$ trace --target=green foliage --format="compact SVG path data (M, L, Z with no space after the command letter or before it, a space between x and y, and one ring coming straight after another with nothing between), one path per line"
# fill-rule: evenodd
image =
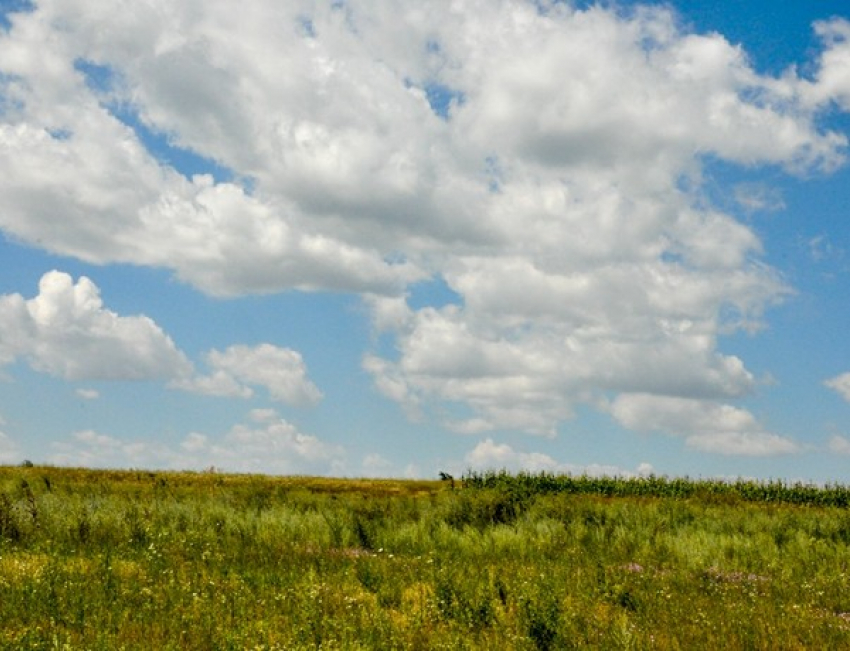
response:
M826 499L806 490L802 502L771 483L762 488L679 480L606 480L498 473L467 476L455 483L279 478L199 473L99 472L31 466L0 470L0 649L513 649L850 648L850 601L847 570L850 542L850 513L833 497L844 489L828 486Z
M850 506L850 487L837 484L830 484L822 487L798 482L790 485L778 480L763 482L740 479L732 483L716 480L693 480L686 478L670 478L654 476L629 478L576 476L543 472L511 474L505 471L470 472L462 478L463 487L474 490L494 489L509 493L520 492L524 494L564 493L610 497L649 497L693 499L709 502L719 502L733 504L740 501L838 507L843 508Z

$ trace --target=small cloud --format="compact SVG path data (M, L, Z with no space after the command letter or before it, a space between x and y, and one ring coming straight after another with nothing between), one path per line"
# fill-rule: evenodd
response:
M561 473L574 475L631 477L637 475L651 474L653 470L651 465L644 462L639 465L637 471L631 471L613 465L595 464L584 465L561 463L550 456L539 452L521 452L513 449L510 445L497 443L490 437L478 443L464 458L467 467L478 470L505 469L510 471L545 472Z
M833 435L829 441L828 448L830 452L842 455L850 455L850 439L839 435Z
M91 429L74 432L67 440L52 443L53 453L46 461L54 464L93 467L160 467L186 469L204 469L213 466L227 471L290 474L340 475L345 473L346 453L342 446L326 442L315 436L301 432L296 426L283 419L273 410L252 410L245 421L235 425L222 435L211 435L193 431L176 444L161 444L137 440L129 441ZM17 449L0 432L0 464Z
M364 301L370 308L373 327L377 333L389 331L400 331L411 322L412 312L404 296L382 296L369 294L364 297Z
M116 439L108 435L100 434L93 430L85 430L73 433L72 438L77 441L92 446L98 446L104 448L116 448L120 446L120 442Z
M181 444L181 448L186 451L192 453L197 453L207 448L208 442L208 437L202 434L193 432L186 436L186 437Z
M654 474L654 468L651 463L644 462L638 465L637 474L640 476L648 476Z
M264 408L254 409L249 412L249 419L257 423L268 423L276 421L279 417L277 413L274 409Z
M789 439L766 432L745 432L724 431L711 433L688 436L685 443L688 447L702 451L733 456L766 456L793 453L799 451L799 446Z
M850 371L825 381L824 385L834 390L841 395L844 400L850 402Z
M199 394L223 397L251 398L254 394L252 387L264 387L272 400L296 406L313 406L322 399L322 392L308 379L306 366L301 356L297 351L265 343L254 347L243 345L234 345L223 351L213 350L206 355L207 364L213 369L211 374L176 380L170 383L171 387Z
M20 457L19 449L16 443L2 431L0 431L0 464L8 464L16 462ZM2 418L0 418L0 425L4 424Z
M451 431L462 434L478 434L495 429L491 422L483 418L472 418L467 420L449 421L443 424Z
M148 442L134 441L126 442L114 436L89 429L72 433L69 440L52 443L53 452L47 460L51 464L92 467L160 467L167 458L167 448Z
M76 390L76 395L81 398L87 400L94 400L99 398L101 396L97 390L84 388L80 388Z
M253 390L237 381L232 375L222 370L217 370L206 376L198 375L194 377L172 381L169 386L193 393L210 396L221 397L229 397L246 399L251 398L254 394Z
M532 452L522 452L516 451L507 444L496 444L491 437L479 443L475 448L466 455L465 459L468 464L474 468L504 468L514 470L524 470L533 472L544 471L558 471L560 464L547 454Z
M781 191L777 188L773 188L761 183L741 183L734 186L734 196L736 201L745 211L750 213L759 212L776 212L782 210L786 207Z
M326 443L315 436L303 433L294 425L281 418L273 410L255 410L248 416L254 425L237 424L221 439L209 442L207 453L210 459L205 465L213 464L217 467L243 472L308 473L333 473L334 469L341 468L345 455L344 449L340 446Z
M394 364L375 355L367 354L362 358L362 368L373 377L376 389L384 396L400 404L403 408L408 418L413 421L420 421L423 417L423 412L419 397L408 381L403 372Z
M365 456L362 462L362 466L364 473L368 476L378 477L385 476L393 476L393 466L392 462L381 455L376 453L372 453Z
M410 479L420 478L423 476L421 471L418 465L414 463L410 463L405 466L403 473L403 477Z
M707 452L729 455L752 456L765 456L798 452L800 447L792 440L767 431L749 411L711 400L707 400L645 394L622 394L615 399L610 407L611 414L620 424L629 429L640 431L657 431L676 436L683 436L688 447Z
M833 257L837 254L837 250L826 235L821 234L817 236L810 238L807 243L809 254L812 260L816 262L821 262Z

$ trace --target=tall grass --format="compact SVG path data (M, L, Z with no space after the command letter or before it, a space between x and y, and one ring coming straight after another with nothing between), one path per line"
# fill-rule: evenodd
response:
M752 501L742 496L695 490L676 498L621 493L623 486L592 492L535 487L528 476L490 475L469 476L453 490L450 483L283 478L195 473L115 472L33 467L0 469L0 649L432 649L693 648L770 649L847 648L850 644L850 593L847 589L850 513L841 506Z

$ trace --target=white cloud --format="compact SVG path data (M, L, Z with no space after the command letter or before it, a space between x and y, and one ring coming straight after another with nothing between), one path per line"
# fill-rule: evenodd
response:
M372 453L365 456L362 461L362 467L364 475L370 477L389 477L398 476L391 461L377 453Z
M206 435L194 432L192 432L186 436L182 442L180 447L188 453L192 454L200 452L207 448L209 439Z
M822 21L815 23L814 28L816 33L827 46L819 61L819 66L814 83L809 86L806 97L810 102L818 104L827 104L831 102L837 102L846 110L850 110L850 23L845 19L836 18L828 21Z
M171 383L173 387L208 395L249 398L254 394L249 385L264 387L273 400L297 406L315 405L323 397L318 388L308 379L306 366L299 352L265 343L254 347L235 344L224 351L212 350L206 356L207 363L213 370L211 375L180 379Z
M645 462L638 464L637 471L637 476L648 476L654 474L655 470L652 464Z
M420 309L398 339L400 358L397 362L368 357L363 365L375 378L379 388L385 395L415 408L434 400L457 402L471 406L478 416L454 427L467 431L514 427L542 434L552 434L557 422L571 416L573 403L588 400L591 391L646 391L690 397L717 398L742 396L756 383L739 358L716 353L715 311L698 306L706 294L718 291L703 280L693 293L680 285L688 281L665 278L662 286L652 288L653 275L635 270L606 269L601 280L588 273L545 278L530 263L506 264L502 269L494 265L454 283L469 298L465 308ZM605 287L606 281L623 287ZM698 303L688 313L688 303ZM461 289L466 282L476 286Z
M20 459L20 453L19 446L6 434L2 431L0 431L0 464L10 464L18 462ZM0 418L0 427L4 424L3 418Z
M782 210L786 207L781 191L776 188L770 187L762 183L741 183L734 186L733 190L735 201L743 207L748 212L774 212Z
M796 173L833 169L845 160L846 137L821 129L819 117L833 104L850 110L848 22L836 19L815 26L824 46L810 79L790 68L779 77L759 75L749 64L745 51L717 34L687 34L669 9L646 6L631 11L507 0L455 4L382 0L324 4L255 2L236 11L224 0L189 0L117 13L85 0L43 0L2 38L0 148L0 230L22 242L86 260L160 266L211 295L236 295L298 288L362 292L372 310L375 329L396 337L397 356L368 353L363 362L379 390L418 417L458 404L472 416L446 425L470 433L510 427L551 436L579 402L599 400L600 395L641 393L711 404L745 395L755 383L743 360L722 353L717 338L733 329L759 330L765 310L790 293L782 276L761 261L761 241L751 228L709 204L702 187L705 157L743 166L774 165ZM181 384L209 394L247 396L259 385L284 402L311 404L320 396L292 360L278 360L285 377L274 376L265 353L235 348L209 353L210 374ZM201 175L189 179L146 149L125 115L133 114L151 131L233 173L230 183ZM416 280L442 279L457 296L460 306L415 309L405 297ZM742 444L734 427L711 440L704 431L695 445L751 452L783 447L756 426ZM751 188L738 188L739 202L751 208L779 208L780 198ZM52 366L33 357L56 375L92 374L88 367ZM22 353L7 341L0 345L0 364ZM235 351L257 355L258 369L246 368ZM443 107L433 102L435 88L453 99Z
M108 468L133 467L162 467L168 464L170 454L167 447L149 442L134 441L130 442L90 429L73 432L69 440L52 442L46 462L57 465Z
M120 316L104 307L97 286L86 277L81 277L75 284L69 275L56 271L45 273L40 282L38 296L28 300L18 294L0 295L0 363L8 363L19 357L25 359L36 370L58 377L74 380L111 379L146 379L175 377L188 372L192 366L166 334L150 319L144 316Z
M373 326L378 333L389 331L398 331L404 328L411 321L412 313L405 298L398 296L390 297L371 295L365 295L364 300L370 310Z
M349 3L343 8L258 3L236 16L225 2L187 2L168 8L145 7L117 19L86 2L41 2L7 35L6 90L12 107L3 132L4 229L39 246L97 261L117 260L167 266L208 292L224 294L275 290L288 287L396 290L419 275L414 267L384 261L401 250L409 259L462 246L522 244L562 246L576 239L547 238L558 224L515 203L517 189L525 198L529 182L545 193L568 191L576 218L592 213L614 187L625 187L638 207L646 191L671 193L677 178L693 169L695 150L746 163L835 164L841 139L815 131L812 115L793 103L808 86L795 77L761 78L747 67L744 54L717 35L697 36L680 33L666 10L641 10L629 19L599 8L581 11L553 7L545 16L531 3L504 1L483 12L471 4L450 10L440 2L416 8L397 2ZM109 112L121 100L175 144L205 155L254 183L251 197L234 184L185 179L150 157L132 131ZM463 97L443 120L434 112L424 91L436 83ZM644 228L643 220L622 219L626 205L610 204L609 230L628 238L624 223ZM88 83L80 61L95 63L112 81L104 89ZM494 181L502 185L503 195L489 192ZM54 214L66 216L57 230ZM514 240L530 224L529 236Z
M248 414L247 423L237 424L221 436L192 432L176 445L143 441L126 441L119 437L89 430L75 432L69 440L54 443L48 462L60 465L81 465L89 467L160 467L201 470L212 467L231 472L255 472L277 474L309 474L332 475L340 474L345 469L346 453L342 446L326 443L314 436L302 433L292 424L280 418L274 410L255 410Z
M766 456L799 452L800 448L796 443L785 437L768 432L758 431L726 431L702 432L688 436L686 440L687 446L702 451L727 455L752 456Z
M833 435L830 439L828 445L828 450L834 454L845 455L850 455L850 440L846 437L838 435Z
M81 398L87 400L97 400L100 396L99 392L94 389L80 388L76 390L76 395Z
M749 411L714 401L645 394L620 394L610 406L611 415L621 424L630 429L642 431L657 431L685 437L687 446L703 451L729 455L760 456L793 453L801 449L794 441L767 431Z
M850 401L850 371L830 379L824 382L824 385L836 391L845 401Z
M250 62L235 56L216 65L209 57L216 49L226 57L231 37L220 43L217 30L234 26L223 5L202 9L211 22L196 20L199 7L159 11L144 7L121 18L123 27L88 3L43 3L22 18L5 40L4 88L10 110L0 128L0 227L16 237L49 250L100 263L116 261L171 267L180 277L215 295L273 291L288 287L394 291L420 274L407 263L389 264L371 244L340 241L333 228L315 229L297 200L297 189L315 185L316 170L298 157L296 143L284 159L278 146L277 125L293 108L280 103L279 93L290 94L273 81L298 78L297 70L266 71L253 54ZM293 185L286 190L249 196L238 185L201 176L188 180L151 157L134 132L109 110L118 102L157 130L171 134L173 143L191 148L261 182L278 177L277 164L295 165L285 175ZM91 89L78 62L93 62L115 80L108 93ZM248 94L258 82L263 101L235 100L234 85L239 78ZM267 33L270 54L292 40ZM368 156L395 166L394 156L385 157L386 143ZM352 179L353 188L374 174L375 169L363 169L364 177ZM300 11L277 17L295 23ZM292 57L270 57L281 66ZM116 29L124 35L112 41ZM339 171L332 160L329 171Z
M517 452L510 446L506 444L497 444L489 437L479 443L465 456L465 460L473 469L492 468L504 468L513 470L542 471L554 471L559 470L559 464L549 456L541 453L535 453Z
M183 441L182 448L191 454L191 458L184 458L189 467L205 467L214 466L224 470L242 472L263 472L279 474L336 474L344 467L346 455L343 447L326 443L314 436L302 433L292 424L282 419L272 410L256 410L249 415L250 424L237 424L223 436L215 439L209 436L196 433L191 434Z
M542 453L517 451L508 444L498 444L490 437L479 442L465 457L466 467L476 470L497 470L504 469L514 472L522 471L533 472L548 472L594 476L619 476L623 477L652 474L653 469L650 463L641 463L636 471L631 471L610 465L591 464L586 466L558 462L550 456Z
M841 248L836 246L826 235L821 234L811 238L806 242L811 259L817 263L821 263L833 260L841 260L844 256L844 252Z

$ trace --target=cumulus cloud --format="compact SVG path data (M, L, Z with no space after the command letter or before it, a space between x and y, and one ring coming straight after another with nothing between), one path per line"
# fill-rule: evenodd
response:
M46 461L52 464L70 466L79 466L99 468L142 467L161 467L168 464L170 450L165 446L147 441L129 441L91 429L73 432L67 440L53 442Z
M820 64L814 80L806 90L806 98L811 102L817 104L826 104L834 102L842 106L846 110L850 110L850 23L845 19L835 19L827 21L819 21L813 26L818 37L828 46L820 57Z
M224 436L217 438L197 433L190 434L183 442L182 447L184 451L191 453L191 467L210 466L238 472L265 472L279 474L337 474L344 466L346 458L345 450L340 446L326 443L315 436L300 432L294 425L279 417L275 410L261 409L250 412L248 423L235 425Z
M477 470L499 470L504 469L515 472L521 471L534 472L549 472L593 476L644 476L654 473L651 464L641 463L636 470L632 471L609 465L592 464L586 466L558 462L549 455L535 452L519 452L509 445L496 443L493 439L488 438L479 442L465 457L468 467Z
M294 164L287 177L307 172L306 181L323 168L338 172L334 156L317 167L297 157L298 142L321 157L328 155L313 139L308 123L295 121L292 148L284 158L276 132L293 107L276 106L286 89L273 80L291 78L285 67L295 51L279 60L277 72L254 67L263 57L251 56L254 65L236 56L218 67L209 57L219 45L214 22L232 25L225 6L209 7L210 33L195 20L196 10L159 11L146 5L122 18L123 28L90 4L43 2L31 13L20 16L4 39L3 94L8 110L0 127L0 193L3 197L0 227L17 238L50 250L99 263L118 261L169 267L180 277L210 293L222 295L273 291L285 288L392 291L421 275L409 263L388 263L376 247L339 239L332 228L314 228L294 192L264 192L253 196L235 182L214 183L211 176L184 177L148 152L133 125L141 121L157 132L170 134L175 145L184 146L256 180L278 174L271 162ZM261 82L262 101L256 104L246 96L232 102L237 78L249 87ZM266 34L271 55L285 39ZM299 12L274 17L294 25ZM367 155L381 162L387 145ZM93 75L112 80L107 89ZM57 23L64 23L68 30L53 31ZM335 148L334 134L328 135L330 148ZM358 166L358 155L345 165ZM297 47L304 48L303 39L293 39ZM353 135L355 124L344 128Z
M265 388L273 400L297 406L308 406L317 404L322 398L321 391L308 379L306 366L299 352L266 343L253 347L242 345L234 345L223 351L213 350L206 355L206 363L212 370L212 374L180 379L171 383L173 387L208 395L247 398L253 395L252 385Z
M627 428L644 431L657 431L673 435L685 437L687 446L698 450L727 455L762 456L792 453L799 450L799 446L792 440L767 431L749 411L713 401L646 394L622 394L615 399L610 407L611 413L616 420Z
M824 385L838 393L845 400L850 402L850 371L825 381Z
M18 358L24 358L34 370L70 380L116 379L132 380L176 377L189 372L191 365L166 334L150 318L143 316L121 316L104 307L98 288L90 279L81 276L75 283L69 274L53 271L45 274L40 281L38 295L28 300L18 294L0 295L0 364L9 363Z
M297 427L283 419L272 409L258 409L249 413L245 423L239 423L223 434L216 435L193 432L185 436L177 445L138 440L128 441L118 436L106 434L92 430L74 432L68 440L54 443L47 461L60 465L81 465L89 467L162 467L200 470L212 467L231 472L258 472L276 474L312 474L331 475L340 473L346 464L346 452L341 446L327 443L312 435L302 433ZM0 438L0 455L3 450Z
M395 338L397 354L367 352L363 364L382 393L403 405L413 418L433 413L451 429L471 433L509 427L551 436L579 403L610 395L648 395L711 407L747 394L755 383L743 360L721 352L720 336L739 329L758 331L766 311L791 291L779 273L763 263L761 241L750 227L710 203L702 187L706 157L741 166L771 165L799 174L833 169L845 161L846 137L820 128L819 116L836 107L850 111L847 21L836 19L815 25L823 49L807 78L791 67L779 77L758 74L743 51L718 34L687 34L667 7L637 6L628 11L518 0L467 3L376 1L320 4L255 2L237 12L224 0L139 4L133 12L116 12L84 0L44 0L31 12L20 15L2 38L0 144L0 230L22 242L93 262L125 262L169 268L178 278L214 295L325 289L364 293L376 327ZM276 400L315 403L318 391L280 387L278 379L256 375L226 351L209 354L210 373L183 386L216 395L249 395L253 386L266 386ZM750 454L789 446L753 424L709 433L699 428L704 407L691 409L692 445ZM145 131L229 174L187 176L145 145ZM411 287L427 277L443 281L459 297L457 306L413 307ZM781 207L781 198L751 187L736 193L744 210ZM0 348L0 363L20 354L8 343ZM47 366L61 376L84 372Z

